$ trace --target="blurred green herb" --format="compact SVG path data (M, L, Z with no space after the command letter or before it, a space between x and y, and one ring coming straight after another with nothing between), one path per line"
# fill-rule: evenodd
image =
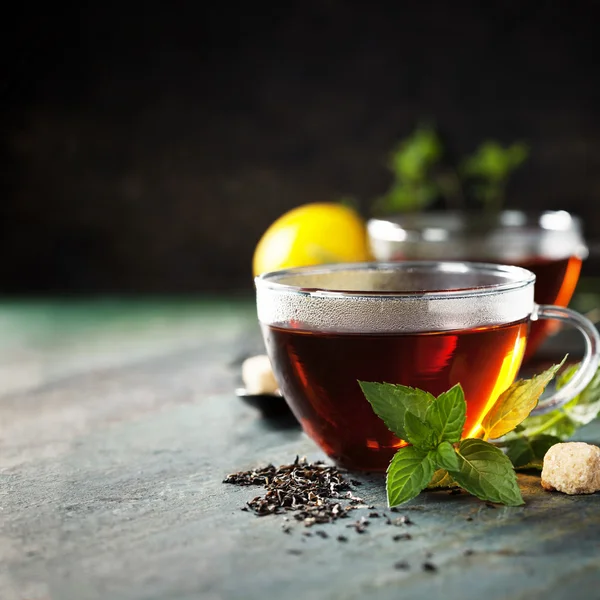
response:
M500 210L505 201L506 188L512 174L528 158L529 150L524 143L515 143L505 148L495 141L486 141L470 156L465 157L456 165L447 159L441 139L432 125L420 125L412 134L400 142L391 152L388 165L394 178L387 193L376 200L373 209L379 213L420 211L441 200L450 208L465 208L467 201L471 200L491 211Z
M475 198L487 208L493 210L500 210L505 201L506 187L512 173L525 162L529 154L529 148L523 143L515 143L505 148L495 141L486 141L473 154L462 161L460 171L464 181L471 184L472 192Z
M439 189L432 171L441 159L443 151L441 141L433 127L426 125L420 125L413 134L400 142L392 152L389 159L389 167L394 177L393 181L387 193L376 201L375 207L379 212L414 211L422 210L434 202L439 194Z

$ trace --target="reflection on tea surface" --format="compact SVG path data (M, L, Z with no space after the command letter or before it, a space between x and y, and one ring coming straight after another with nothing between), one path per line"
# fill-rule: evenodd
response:
M522 360L527 336L528 322L524 320L503 325L457 331L379 334L341 333L306 331L299 322L284 326L262 326L269 354L284 395L307 433L339 463L350 468L366 470L385 470L394 451L404 443L394 436L374 413L361 391L357 380L396 383L423 389L437 396L459 382L463 386L467 403L467 420L463 434L468 435L477 429L482 417L496 399L513 382Z

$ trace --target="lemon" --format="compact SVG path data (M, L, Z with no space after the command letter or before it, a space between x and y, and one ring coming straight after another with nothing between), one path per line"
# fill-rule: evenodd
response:
M265 272L288 268L338 262L363 262L371 259L368 244L365 223L356 211L344 205L336 203L311 203L296 208L284 214L271 225L263 235L256 248L253 259L253 271L255 276Z

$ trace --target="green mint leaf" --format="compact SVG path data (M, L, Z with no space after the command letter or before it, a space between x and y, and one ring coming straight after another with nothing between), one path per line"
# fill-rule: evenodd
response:
M425 418L426 422L435 430L438 435L438 442L447 441L453 443L459 443L464 426L466 417L466 403L463 390L459 383L448 391L440 394L428 408Z
M407 411L405 414L404 428L407 435L406 441L410 442L415 447L426 450L430 450L435 449L438 443L436 433L428 424L412 413Z
M512 384L498 399L485 416L481 424L487 438L496 439L505 435L514 429L527 418L536 405L547 384L551 381L566 359L566 355L561 363L551 367L542 373L528 380L519 380Z
M588 424L597 417L600 412L600 369L598 369L595 374L592 380L580 394L562 408L572 421L578 426L582 426ZM569 367L558 379L557 384L557 389L565 386L579 368L580 364L576 364Z
M401 439L406 440L408 436L404 426L405 416L407 411L423 420L430 404L435 400L434 396L421 390L396 384L358 381L363 393L375 412L384 422L388 428Z
M578 426L563 409L558 409L542 415L530 416L521 424L522 428L518 433L512 432L505 439L511 439L522 436L535 437L543 433L548 435L555 436L563 440L570 438L578 428Z
M461 442L457 453L459 461L459 469L450 471L451 475L460 486L470 493L482 500L500 503L510 506L517 506L524 503L517 483L516 474L508 457L498 448L482 440L476 439L466 439Z
M386 484L388 503L390 507L399 505L415 497L427 486L431 479L434 471L431 453L412 446L407 446L398 450L394 456L387 470Z
M435 471L431 480L426 489L454 488L459 487L458 485L447 471L443 469L439 469Z
M503 445L507 456L511 461L515 469L522 467L533 461L534 454L528 439L527 437L520 437L508 441Z
M439 444L434 453L433 458L435 464L438 469L442 469L450 471L455 471L459 469L459 460L455 450L451 443L447 441L444 441Z
M509 440L503 444L507 456L511 461L515 469L520 468L532 468L541 467L544 456L551 446L562 441L555 436L545 435L542 434L533 438L529 438L525 436Z

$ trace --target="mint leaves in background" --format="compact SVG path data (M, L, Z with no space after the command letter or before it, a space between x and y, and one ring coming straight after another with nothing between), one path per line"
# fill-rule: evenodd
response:
M529 147L521 141L505 146L494 140L483 141L471 154L455 160L447 153L440 135L431 124L423 123L393 148L387 164L393 178L387 192L375 200L372 207L376 214L383 214L421 211L441 200L448 209L463 210L473 207L480 207L491 212L501 210L506 198L506 192L514 172L525 163L529 155Z
M417 496L424 488L454 487L458 486L482 500L513 506L524 504L514 468L534 464L560 438L539 432L531 438L521 434L530 414L547 385L563 364L565 360L529 380L516 382L500 396L494 406L482 421L481 438L461 439L466 417L466 403L462 387L458 384L436 398L428 392L402 385L359 381L359 385L374 411L393 433L410 444L397 451L388 468L386 481L388 504L395 507ZM578 414L587 419L593 410L588 414L580 408ZM505 436L503 441L492 443L485 441ZM596 386L600 391L600 374ZM587 406L596 406L588 399ZM564 385L564 375L558 383ZM535 423L538 429L544 425ZM565 376L572 376L574 370ZM504 446L505 454L499 446Z

